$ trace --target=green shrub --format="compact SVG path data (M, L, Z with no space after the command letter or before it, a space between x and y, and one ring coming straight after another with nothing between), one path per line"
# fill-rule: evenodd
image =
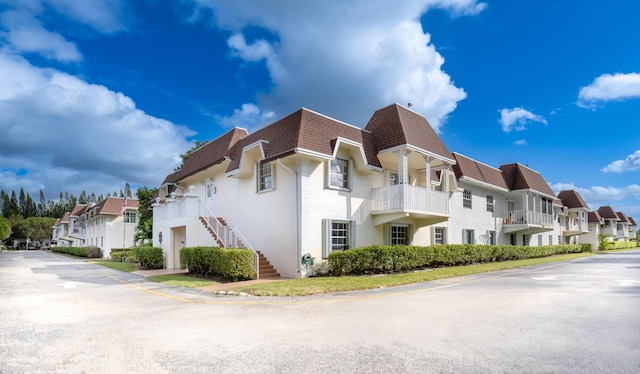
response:
M580 245L564 245L531 247L527 246L510 246L470 245L466 244L454 245L445 244L425 247L409 246L385 246L375 245L331 253L328 258L329 267L332 273L338 275L376 273L386 273L431 267L454 266L488 262L513 260L542 257L565 253L573 253L590 250L590 246Z
M164 267L164 258L162 248L156 247L150 247L144 246L142 247L137 247L130 251L134 257L139 262L142 267L153 269L160 269Z
M611 246L607 249L624 249L633 248L637 247L637 242L633 241L616 241L611 243Z
M216 276L235 281L240 280L251 279L255 277L255 272L253 268L253 252L247 249L243 249L210 247L187 247L180 250L180 258L181 268L186 269L192 274L208 277Z
M579 244L581 248L581 252L591 252L592 250L592 244L588 243L584 243L586 244Z
M94 258L102 258L102 253L99 247L92 246L84 247L73 247L57 246L52 248L53 252L63 253L79 257Z

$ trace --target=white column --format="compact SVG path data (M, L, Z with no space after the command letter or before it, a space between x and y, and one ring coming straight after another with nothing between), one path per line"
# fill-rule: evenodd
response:
M398 163L398 170L399 184L408 184L408 156L411 151L407 150L397 151Z
M431 176L431 157L425 156L424 157L426 165L425 169L426 177L426 192L427 206L427 210L430 211L432 210L430 198Z

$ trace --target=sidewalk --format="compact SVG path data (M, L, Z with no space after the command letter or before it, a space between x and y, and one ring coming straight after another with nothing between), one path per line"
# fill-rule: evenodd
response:
M188 273L187 272L186 270L180 269L156 269L154 270L138 270L131 273L141 275L145 277L160 275L184 274Z

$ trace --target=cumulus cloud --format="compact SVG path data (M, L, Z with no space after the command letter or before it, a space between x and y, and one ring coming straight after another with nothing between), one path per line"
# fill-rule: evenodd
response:
M436 7L448 10L454 16L478 14L487 6L474 0L405 0L401 6L388 1L370 0L325 3L321 2L216 2L208 0L193 0L199 5L197 14L214 14L216 26L232 33L228 43L235 57L250 63L265 62L272 80L270 91L257 97L259 105L282 115L304 106L358 126L364 126L374 111L395 102L402 104L412 103L412 109L424 115L437 131L466 94L462 88L456 87L452 79L443 69L444 59L431 42L430 35L423 30L419 20L426 11ZM265 37L246 32L247 27L254 31L259 28L266 30ZM368 20L359 23L353 20Z
M123 5L120 0L103 0L87 1L65 0L32 0L28 1L12 0L7 0L5 9L0 14L0 44L14 53L37 53L48 59L64 62L73 62L82 60L82 56L75 43L68 41L62 34L47 29L46 21L51 14L71 21L100 33L112 33L123 30L125 26L119 21Z
M600 170L608 174L609 172L616 173L620 173L626 171L633 171L640 170L640 150L638 150L628 156L623 160L618 160L614 161L605 167Z
M611 101L621 101L629 99L640 98L640 73L630 73L626 74L620 73L614 74L604 74L596 78L591 84L580 89L577 104L582 107L589 108L594 108L600 103Z
M578 187L571 183L557 183L549 185L556 194L563 190L576 190L583 198L592 209L596 209L600 206L605 205L612 205L621 204L614 209L623 211L628 214L634 214L630 210L626 208L629 204L625 202L630 198L636 200L640 200L640 185L636 184L629 185L625 187L599 186L594 186L587 188Z
M268 111L262 111L256 104L247 103L242 105L242 109L235 109L233 115L225 117L221 116L216 117L218 122L227 127L240 127L252 132L276 120L276 116L274 112Z
M511 109L506 108L500 109L500 118L498 121L504 132L510 132L511 130L522 131L526 130L526 124L530 122L538 122L547 125L547 120L543 117L520 107L516 107Z
M29 186L32 190L46 185L48 190L53 189L54 197L58 190L80 186L96 193L112 191L127 182L143 185L156 186L167 173L180 163L179 154L190 147L185 137L193 135L191 131L167 121L148 115L136 108L135 104L129 97L100 85L90 84L79 78L56 70L36 67L20 57L0 51L0 114L0 148L2 152L2 186Z

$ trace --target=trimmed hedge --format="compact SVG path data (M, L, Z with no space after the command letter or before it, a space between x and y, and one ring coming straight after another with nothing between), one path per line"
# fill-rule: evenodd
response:
M462 244L460 245L436 245L424 247L410 246L387 246L375 245L331 253L328 258L329 267L334 275L340 275L374 273L387 273L432 267L453 266L523 259L549 256L558 254L584 252L592 250L588 245L561 245L532 247L528 246L506 246L474 245Z
M217 276L234 281L252 279L256 276L253 267L253 252L247 249L209 247L187 247L180 250L180 258L181 268L188 269L189 273L206 277L212 277Z
M79 257L94 258L102 258L102 253L99 247L92 246L84 247L72 247L60 246L56 246L51 248L52 251L55 252L68 254Z
M111 260L118 262L122 261L124 255L124 261L130 263L135 263L139 262L133 250L130 249L114 248L111 251L110 256Z
M611 245L606 249L621 249L634 248L638 246L638 243L634 241L616 241L611 243Z
M153 269L160 269L164 267L164 258L162 248L156 247L136 247L131 251L137 259L141 266L146 268Z

